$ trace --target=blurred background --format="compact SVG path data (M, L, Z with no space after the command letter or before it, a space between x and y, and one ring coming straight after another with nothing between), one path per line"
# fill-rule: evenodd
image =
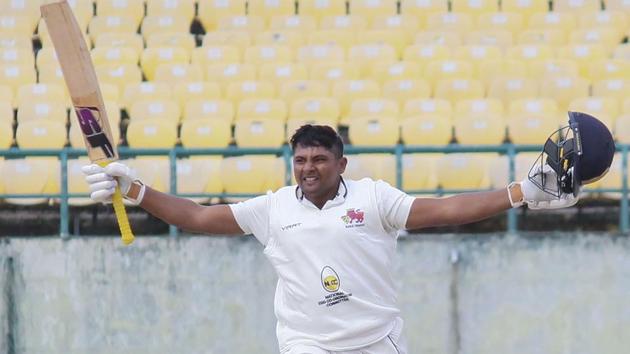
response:
M587 187L577 207L544 213L521 208L472 225L404 232L399 243L400 300L412 353L627 353L630 341L622 331L630 327L630 290L628 182L628 149L630 142L630 49L630 0L78 0L70 1L90 48L121 156L147 185L206 204L234 202L291 184L291 152L286 143L297 127L305 123L333 125L344 138L350 163L344 177L382 179L413 195L439 197L461 192L503 188L511 181L525 178L550 133L567 123L567 110L587 112L602 120L612 131L619 150L607 177ZM14 353L277 353L272 302L276 278L254 238L199 237L165 224L137 208L128 207L132 226L139 237L131 247L122 247L111 207L91 203L79 168L88 162L57 59L38 10L43 0L0 0L0 267L0 351Z

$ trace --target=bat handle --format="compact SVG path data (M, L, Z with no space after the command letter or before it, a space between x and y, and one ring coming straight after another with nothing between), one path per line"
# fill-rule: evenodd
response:
M131 229L126 211L123 202L122 195L120 191L120 187L117 186L113 195L112 200L115 213L121 234L121 237L123 244L127 245L131 244L134 240L134 236Z

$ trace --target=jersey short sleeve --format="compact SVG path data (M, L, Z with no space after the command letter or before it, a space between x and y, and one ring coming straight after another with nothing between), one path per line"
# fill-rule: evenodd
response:
M238 203L229 205L231 209L236 221L242 230L247 234L252 234L264 245L266 245L269 238L269 211L270 195L263 195Z
M407 221L412 204L415 198L392 186L386 182L380 180L375 182L376 195L378 207L382 223L387 230L397 230L404 229Z

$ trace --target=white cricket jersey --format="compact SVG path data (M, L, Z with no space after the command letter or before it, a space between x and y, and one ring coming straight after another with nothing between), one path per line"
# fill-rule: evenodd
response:
M356 349L373 343L383 338L391 331L398 316L397 295L393 278L397 231L404 228L414 198L382 181L375 181L366 178L359 181L348 180L341 184L336 197L328 201L321 210L301 195L301 191L295 186L284 187L275 192L239 203L230 205L236 220L243 231L253 234L265 247L264 252L276 270L278 277L275 298L275 313L278 319L277 334L281 351L296 344L315 344L327 350L335 351Z

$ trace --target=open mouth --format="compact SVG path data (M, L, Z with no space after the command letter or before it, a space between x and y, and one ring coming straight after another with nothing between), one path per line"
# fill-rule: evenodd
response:
M310 176L302 178L303 182L310 183L314 183L318 181L319 179L318 177L314 176Z

